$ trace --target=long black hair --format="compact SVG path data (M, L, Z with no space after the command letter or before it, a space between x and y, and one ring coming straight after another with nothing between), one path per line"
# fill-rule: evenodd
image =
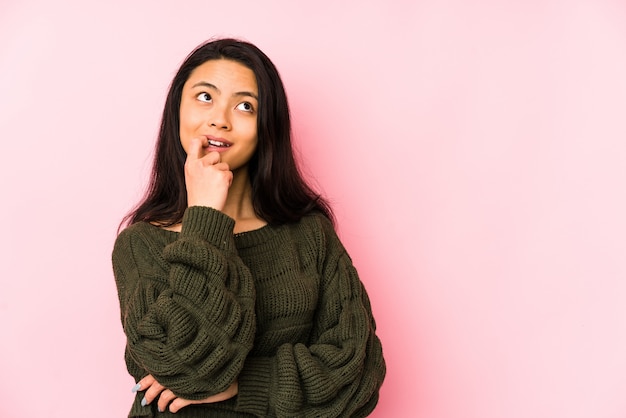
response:
M234 39L218 39L201 44L185 59L171 83L164 108L149 185L145 195L136 208L124 217L122 225L145 221L164 226L170 226L180 222L187 207L187 197L184 173L186 154L180 142L180 117L179 112L183 86L195 68L210 60L225 59L237 62L252 70L256 77L259 99L257 123L258 147L247 166L252 188L252 201L256 215L270 224L280 224L296 222L309 213L319 211L334 222L332 210L327 201L307 184L297 166L292 146L290 114L284 87L276 67L262 51L251 43Z

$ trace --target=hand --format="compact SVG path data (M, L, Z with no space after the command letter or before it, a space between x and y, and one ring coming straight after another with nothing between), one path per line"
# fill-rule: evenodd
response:
M141 391L147 391L144 398L145 402L144 405L148 405L159 395L158 406L159 411L164 411L169 406L170 412L175 413L184 407L193 404L213 403L223 401L232 398L238 394L238 382L235 380L225 391L200 400L189 400L177 397L172 391L159 384L152 375L148 375L139 381L136 388Z
M227 163L221 162L221 158L219 152L211 152L205 155L203 153L203 147L208 140L205 138L193 138L190 142L187 157L185 164L185 179L187 191L188 206L207 206L221 211L224 207L233 176Z
M133 392L141 391L145 391L144 397L142 401L142 406L148 405L163 392L166 388L156 381L156 379L151 375L147 375L139 381L133 389Z
M235 381L223 392L216 394L200 400L189 400L177 397L175 394L168 389L164 390L158 400L158 410L163 412L169 403L169 412L175 413L184 407L193 404L200 404L220 402L232 398L238 394L238 382Z

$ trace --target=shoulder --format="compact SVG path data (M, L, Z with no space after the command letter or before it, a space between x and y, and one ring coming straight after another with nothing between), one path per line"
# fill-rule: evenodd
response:
M149 251L153 248L161 248L165 246L170 235L176 233L159 228L144 222L138 222L127 227L119 233L115 241L113 252L113 257L123 254L134 253L144 251Z
M327 257L329 252L338 255L346 254L346 250L341 241L331 220L323 214L319 212L314 212L303 217L297 225L299 232L304 235L309 242L317 248L323 258Z
M323 214L319 212L313 212L301 218L298 222L291 224L291 228L299 234L302 234L306 236L315 237L316 239L325 241L330 238L337 236L332 222Z
M329 232L334 233L335 231L334 227L330 219L321 212L313 212L306 215L302 218L300 222L303 226L315 229L325 233Z
M147 224L143 222L139 222L128 226L121 231L116 238L115 243L115 248L126 245L145 234L145 231Z

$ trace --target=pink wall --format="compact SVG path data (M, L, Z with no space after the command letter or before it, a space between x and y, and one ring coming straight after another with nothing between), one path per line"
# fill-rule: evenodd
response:
M132 383L124 368L122 333L109 258L118 220L141 193L167 85L186 52L212 35L233 35L250 39L267 52L281 70L292 104L298 146L310 171L335 204L342 236L371 295L388 364L388 375L375 417L476 418L616 418L626 416L626 10L621 0L463 1L312 1L185 1L66 1L4 0L0 4L0 173L3 227L0 304L0 417L123 417L128 410Z

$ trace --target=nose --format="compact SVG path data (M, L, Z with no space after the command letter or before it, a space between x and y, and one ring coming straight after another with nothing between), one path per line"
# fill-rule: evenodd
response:
M228 117L228 113L226 107L222 107L214 106L214 107L208 116L208 121L209 125L218 129L229 130L230 128L230 121Z

